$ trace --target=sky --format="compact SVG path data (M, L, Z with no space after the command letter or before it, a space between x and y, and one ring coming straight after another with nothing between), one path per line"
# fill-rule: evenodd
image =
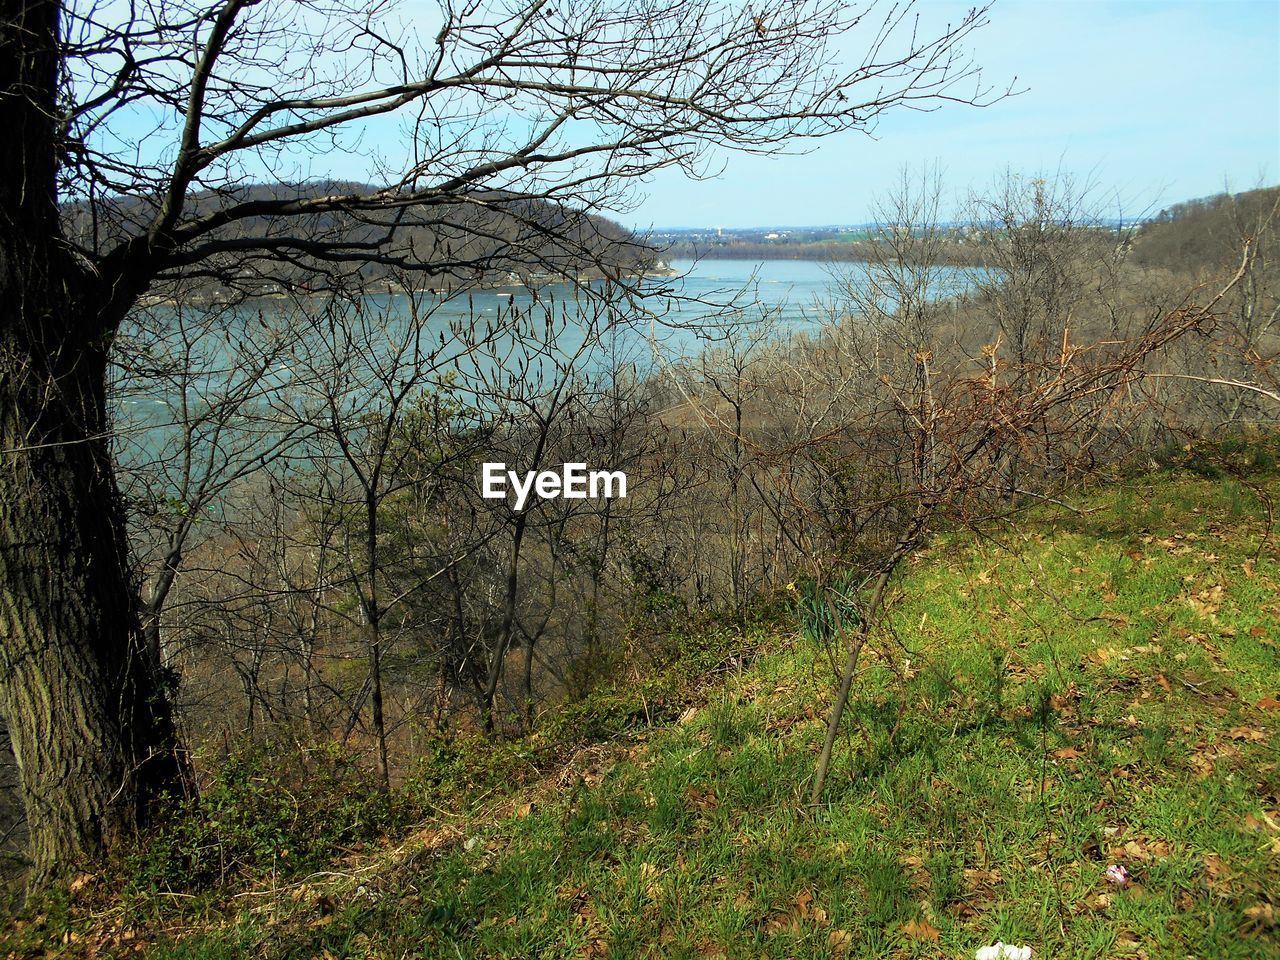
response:
M1011 82L1023 93L982 109L952 104L931 113L899 112L884 115L873 138L852 132L809 144L806 155L759 157L720 155L725 170L712 180L690 181L675 171L662 171L645 189L641 204L617 218L634 227L813 225L867 222L873 205L899 178L903 167L938 163L950 199L989 184L1005 170L1032 176L1067 171L1122 217L1136 216L1187 199L1280 182L1280 0L1209 0L1178 2L1143 0L997 0L986 25L965 44L990 84L1004 88ZM926 0L920 7L927 19L957 20L973 4Z
M1020 91L985 108L950 103L930 113L897 108L882 115L872 137L857 131L795 144L787 155L754 156L721 152L706 158L711 178L692 181L675 169L661 171L635 193L631 207L604 212L638 229L856 224L875 220L874 209L907 169L937 165L944 180L943 218L960 219L965 195L990 185L1007 171L1026 176L1071 175L1076 184L1090 184L1090 208L1128 219L1149 214L1183 200L1280 183L1280 0L995 0L986 24L968 36L964 47L991 88ZM291 182L320 177L379 180L374 154L406 156L404 121L397 116L370 123L347 147L320 151L294 150L247 163L239 175L246 179ZM104 151L172 159L177 130L165 107L134 105L116 115ZM924 36L962 19L975 0L917 0ZM440 14L439 0L405 0L394 8L422 37L433 37ZM848 62L859 62L869 41L865 31L842 36L839 49ZM309 56L304 43L288 55Z

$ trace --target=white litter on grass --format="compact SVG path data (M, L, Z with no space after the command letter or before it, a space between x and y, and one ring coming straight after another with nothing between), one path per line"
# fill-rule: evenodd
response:
M1116 864L1111 864L1106 869L1105 874L1107 881L1114 885L1122 886L1127 884L1129 878L1127 870L1124 866Z
M994 945L980 948L976 951L975 960L1031 960L1033 949L1029 946L1018 946L997 941Z

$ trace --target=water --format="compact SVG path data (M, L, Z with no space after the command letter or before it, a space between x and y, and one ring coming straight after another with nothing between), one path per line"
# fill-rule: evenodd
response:
M163 335L162 345L140 359L157 370L169 360L172 372L121 377L116 406L119 457L126 468L164 461L185 471L184 450L196 447L210 463L232 461L272 441L284 424L306 420L306 404L323 404L326 390L351 396L350 417L376 411L386 393L407 376L425 386L445 382L458 403L483 406L487 397L534 392L563 378L566 366L580 379L606 381L620 368L640 377L696 356L733 333L779 340L815 334L836 307L837 278L862 282L867 268L857 263L832 265L807 261L676 260L671 265L677 275L644 281L652 295L638 302L603 306L576 299L569 285L481 290L448 300L422 295L416 321L404 295L374 294L349 307L337 328L325 322L322 299L296 304L269 299L216 312L157 304L141 320ZM973 283L973 271L952 270L942 272L938 296L953 294ZM234 423L205 417L208 411L239 397ZM346 362L348 382L335 382L330 372ZM164 484L179 490L183 482L171 472ZM309 325L299 322L301 309L313 315Z
M741 260L705 260L698 262L676 259L671 266L685 278L678 285L682 294L699 300L721 302L731 296L746 305L747 318L766 312L775 315L779 329L789 332L810 332L817 329L831 304L835 279L853 270L861 272L861 264L829 264L797 260L773 260L760 262ZM698 307L689 307L684 312L696 314Z

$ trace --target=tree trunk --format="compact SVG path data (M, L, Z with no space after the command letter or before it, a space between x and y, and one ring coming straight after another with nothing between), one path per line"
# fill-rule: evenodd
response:
M483 727L486 734L493 734L496 729L495 703L498 689L513 636L517 604L521 547L528 516L527 512L521 511L515 522L511 553L506 576L506 590L503 619L496 644L489 658L489 671L482 704Z
M919 544L927 524L938 505L933 499L924 499L917 505L913 519L900 535L893 550L884 563L877 577L870 597L859 618L859 623L848 651L840 685L829 715L826 735L815 773L810 802L815 806L819 803L830 766L833 750L843 715L849 701L852 684L862 650L868 637L877 627L882 613L889 581L903 558Z
M365 544L365 591L361 599L365 617L369 654L372 720L377 750L379 785L384 792L389 792L390 784L381 664L383 636L381 628L383 612L380 601L380 575L378 499L373 484L366 489Z
M61 241L56 186L57 3L35 1L19 5L0 20L0 124L10 139L0 158L0 706L8 722L28 818L34 886L110 852L146 819L151 799L183 782L162 670L142 641L135 585L130 581L123 514L112 471L105 396L106 356L114 326L99 313L112 291L96 290Z
M8 722L21 775L37 883L74 864L101 857L145 819L145 806L158 792L180 784L173 725L161 671L139 628L134 588L129 579L123 517L112 475L102 407L104 367L101 357L82 357L79 369L48 370L50 358L26 349L12 328L0 338L0 620L0 703Z
M379 787L386 793L390 788L389 767L382 681L381 656L382 637L377 627L373 626L369 631L369 644L371 679L371 699L372 719L377 749Z

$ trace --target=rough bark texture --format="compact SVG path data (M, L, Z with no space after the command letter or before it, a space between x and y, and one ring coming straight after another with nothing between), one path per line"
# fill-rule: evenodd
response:
M122 509L112 473L105 392L107 353L115 326L107 305L120 291L103 289L68 253L60 235L56 182L58 159L54 123L58 67L56 2L7 3L0 27L0 129L6 130L7 146L0 154L0 707L7 720L25 802L35 883L102 857L135 829L158 793L181 782L174 732L160 668L142 642L134 585L130 580Z

